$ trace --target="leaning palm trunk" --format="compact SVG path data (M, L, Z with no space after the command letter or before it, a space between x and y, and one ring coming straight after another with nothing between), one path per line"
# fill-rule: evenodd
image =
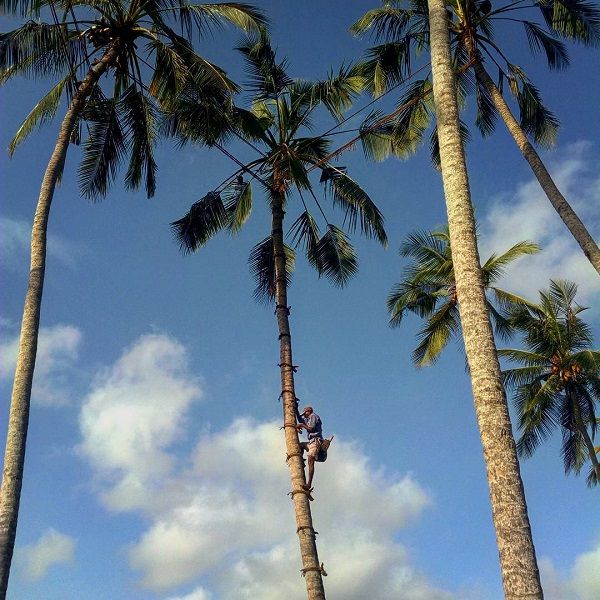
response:
M11 402L0 501L0 599L5 599L14 546L19 509L30 407L30 400L37 348L42 294L44 281L48 219L55 186L62 172L73 128L85 105L86 101L100 77L110 66L118 54L118 48L113 45L96 64L92 66L74 96L62 122L55 147L50 158L42 183L32 228L30 273L25 301Z
M599 481L600 481L600 463L592 440L588 432L586 425L583 420L580 407L578 401L573 392L569 390L567 393L573 407L574 414L575 428L581 436L588 452L593 468Z
M291 493L294 506L303 567L302 572L306 581L308 600L325 600L325 595L322 576L323 572L319 562L309 500L310 492L303 487L306 483L301 449L296 428L296 400L294 384L292 352L287 300L287 287L283 230L284 211L281 196L278 201L274 201L272 212L272 234L275 270L275 288L276 312L280 344L280 365L284 427L288 465L290 470L292 489Z
M531 167L532 171L550 202L573 236L594 268L600 275L600 249L578 216L557 187L541 159L512 113L502 94L477 57L471 41L467 39L466 44L474 63L474 69L479 80L483 83L491 98L496 109L502 118L509 132L515 141L521 152Z
M444 0L429 0L429 14L433 85L443 181L447 207L451 246L462 330L472 383L475 407L486 464L494 523L499 550L504 591L506 600L543 599L542 592L510 418L486 302L476 240L474 219L465 160L460 135L455 76L453 71L446 12Z

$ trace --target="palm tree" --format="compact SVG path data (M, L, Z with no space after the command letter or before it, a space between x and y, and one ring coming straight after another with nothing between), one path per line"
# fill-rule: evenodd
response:
M387 305L390 315L390 324L396 328L408 310L426 320L426 325L418 332L419 343L413 354L413 361L420 367L433 363L439 356L452 336L458 332L460 327L456 287L448 227L432 231L417 232L410 234L400 248L400 256L413 258L412 263L402 271L402 281L395 285L388 297ZM520 257L538 252L539 248L535 243L524 241L514 245L501 255L492 254L482 267L483 282L488 296L492 295L501 309L511 305L526 302L523 298L503 290L494 285L509 264ZM496 334L506 339L510 334L511 329L506 319L488 297L487 304Z
M447 208L450 240L461 326L472 384L475 409L485 458L493 517L499 551L505 597L509 600L520 598L539 599L543 597L515 444L485 293L485 284L478 254L475 223L460 128L456 81L451 50L445 0L429 0L430 43L433 87L442 176Z
M595 269L600 273L600 249L577 215L559 190L528 137L541 146L550 146L554 143L559 121L544 105L539 92L521 68L509 60L505 50L498 46L494 33L494 26L519 23L523 26L532 52L544 54L550 69L563 69L569 65L568 51L559 37L590 46L600 42L600 10L586 0L523 0L511 1L496 8L489 0L454 0L448 3L450 33L453 46L454 61L459 70L459 94L474 93L477 106L476 126L485 137L493 132L497 115L501 117L549 200ZM376 95L399 83L410 70L412 49L418 51L429 45L429 27L426 0L411 0L405 9L399 0L384 0L383 7L368 11L351 29L356 34L371 32L386 42L371 49L369 59L364 66L371 88ZM369 154L381 160L391 153L402 156L416 149L432 119L433 111L430 98L431 82L427 77L412 83L402 98L394 119L372 128L373 123L367 123L363 135ZM517 102L520 118L516 119L503 95L504 81ZM486 69L487 60L499 70L497 85ZM435 129L431 138L434 162L438 162ZM467 137L467 129L463 127L463 140ZM539 14L542 19L541 23L535 20Z
M515 307L510 312L510 319L515 328L523 334L524 349L507 349L498 351L501 356L505 356L522 366L504 371L505 383L515 390L515 402L518 409L521 435L516 446L521 456L531 456L535 450L556 428L560 428L563 437L562 454L566 473L573 471L578 475L586 460L590 460L591 466L587 479L588 486L600 484L600 464L593 442L597 427L595 406L600 400L600 351L592 349L592 339L590 328L578 315L586 309L575 302L577 287L574 283L558 280L551 281L549 290L540 291L540 303Z
M371 199L347 173L345 168L332 165L327 154L332 141L326 136L309 136L312 112L321 105L337 117L350 105L353 95L361 89L362 81L349 67L323 81L314 83L291 79L286 72L285 61L279 62L267 36L250 37L239 48L246 61L254 100L250 111L238 113L240 135L259 153L257 158L240 169L219 186L193 205L187 215L171 224L184 252L196 251L220 230L237 231L249 218L252 207L252 179L262 190L270 207L271 221L269 234L253 248L249 260L256 279L255 298L269 302L274 300L280 347L280 371L285 440L302 562L308 597L312 600L325 598L322 576L324 572L318 557L310 507L311 493L307 488L296 424L296 400L288 299L288 289L295 259L295 249L302 245L309 264L339 287L345 285L357 270L357 258L345 232L330 222L313 188L309 173L316 170L327 194L345 213L345 223L351 232L359 225L363 233L385 245L387 241L381 214ZM194 140L193 107L189 107L188 119L178 121L176 128L185 140ZM283 217L294 208L292 199L299 201L299 215L289 228L286 241ZM317 219L308 208L310 202L314 203L326 225L322 234Z
M10 153L38 125L54 118L65 95L67 107L42 183L32 229L30 269L11 404L0 503L0 597L5 597L15 538L22 482L33 373L35 364L45 266L47 224L55 187L62 174L69 144L80 140L83 123L88 125L89 135L84 145L80 176L81 189L84 196L95 198L104 196L121 162L129 155L126 186L134 189L143 183L149 197L154 194L156 166L153 154L160 105L179 93L186 83L196 85L208 106L226 105L235 86L222 71L194 51L191 42L193 32L223 21L229 21L246 30L263 27L264 19L261 13L247 5L234 3L194 5L181 0L41 0L37 2L7 2L15 13L19 8L24 16L37 19L44 8L56 17L59 8L66 18L49 23L31 20L14 30L0 35L0 81L4 82L17 75L29 77L49 77L58 81L30 112L10 145ZM106 74L111 76L113 86L110 94L100 80ZM181 24L182 34L176 34L171 25Z

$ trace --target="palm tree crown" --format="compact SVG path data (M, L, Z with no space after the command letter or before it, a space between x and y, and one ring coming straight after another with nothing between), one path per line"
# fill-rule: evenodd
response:
M565 471L579 473L586 461L592 461L587 480L590 486L600 483L600 467L598 463L597 452L592 443L597 427L596 406L600 399L600 351L592 349L592 338L589 326L579 316L586 309L575 302L577 287L573 282L553 280L548 290L540 291L540 303L515 306L510 312L510 322L523 336L524 349L505 349L498 352L522 366L504 371L505 384L513 389L519 415L521 434L517 447L521 455L530 456L540 444L559 427L563 438L562 453Z
M419 367L434 363L453 335L459 331L459 321L458 302L448 227L442 229L411 233L400 248L400 255L411 258L412 262L402 271L402 281L395 286L388 297L387 304L390 315L390 325L398 327L407 311L413 312L427 322L418 334L419 344L413 352L413 360ZM526 301L517 295L498 288L495 284L510 263L522 256L538 252L539 248L535 243L524 241L516 244L500 255L492 254L482 267L484 283L489 296L491 295L500 309L513 304L520 304ZM511 331L509 323L489 297L488 307L496 333L503 337L509 336Z
M290 246L286 246L286 267L289 275L294 266L295 249L302 245L307 259L320 275L324 275L337 285L343 286L357 270L357 258L344 230L330 222L315 192L309 174L317 169L319 180L334 203L344 211L344 225L352 233L358 226L366 236L376 238L383 246L387 243L382 214L368 195L347 173L345 168L335 166L329 162L330 139L324 135L310 136L312 112L321 105L337 118L351 103L354 95L362 89L363 79L351 68L344 68L326 80L313 83L292 79L287 75L285 61L277 62L276 55L265 34L247 39L239 48L245 59L250 77L249 89L255 94L249 112L236 108L234 119L237 136L244 137L260 154L249 164L243 165L222 184L193 205L187 215L171 224L184 252L195 251L220 230L238 231L249 217L252 209L252 182L261 187L272 208L278 201L286 212L294 190L302 210L289 229ZM251 254L250 261L257 283L255 295L259 299L273 299L275 290L272 240L269 236L256 245ZM194 106L189 105L181 109L172 130L185 141L198 138ZM324 221L324 233L318 228L319 217ZM319 213L317 218L309 208L311 203Z
M498 111L474 63L489 61L498 71L498 88L502 91L506 82L518 105L521 128L537 143L548 147L554 143L559 123L557 119L543 103L539 92L522 68L512 61L496 39L495 30L516 22L523 27L530 49L534 55L543 54L550 69L563 69L569 65L568 49L560 38L588 45L596 45L600 40L600 10L593 4L584 0L525 0L494 5L488 0L453 0L447 4L451 40L458 77L459 93L462 99L471 92L475 97L477 110L475 124L484 137L493 132ZM371 33L376 39L385 41L369 50L363 69L373 93L379 95L391 87L399 85L411 72L413 56L430 45L427 0L384 0L383 6L369 11L352 26L351 31L357 35ZM403 158L416 149L434 118L430 76L412 82L399 102L394 118L378 127L366 122L363 130L364 149L374 158L380 160L392 154ZM436 132L434 127L430 139L433 162L439 166ZM468 140L467 128L463 125L463 140Z
M197 53L192 46L194 35L227 21L247 31L261 29L266 22L260 11L242 3L200 4L166 0L37 0L32 3L14 3L13 10L18 10L31 19L16 29L0 35L0 83L18 75L59 80L32 110L17 132L9 147L11 154L36 126L53 119L65 94L70 104L90 69L109 53L106 70L112 74L112 87L96 85L89 91L85 106L79 112L70 138L78 144L82 136L82 125L87 122L89 134L84 145L80 176L81 191L86 197L96 198L105 195L120 163L129 155L125 184L132 189L143 183L149 196L154 195L156 168L153 150L158 131L159 109L191 85L197 90L198 101L214 106L227 107L231 94L237 88L221 69ZM63 13L63 20L49 23L31 20L50 10L55 17L57 9Z

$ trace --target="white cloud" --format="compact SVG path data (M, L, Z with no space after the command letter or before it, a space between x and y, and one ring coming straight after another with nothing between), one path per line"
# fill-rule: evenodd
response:
M543 586L547 600L597 600L600 596L600 541L593 549L577 556L569 572L561 573L549 558L543 557L539 562Z
M200 587L194 590L190 593L183 596L170 596L165 600L210 600L211 596L204 588Z
M32 392L32 401L41 405L50 406L62 406L68 404L71 400L70 382L78 356L82 335L80 330L70 325L57 325L50 327L41 327L39 333L37 353ZM12 379L14 372L18 352L19 338L18 333L8 336L3 333L0 343L0 353L4 359L0 362L0 380Z
M584 304L600 297L600 285L597 274L547 199L536 180L531 180L517 186L514 190L495 199L481 219L481 254L484 261L491 252L503 252L516 242L527 239L536 242L543 248L539 255L524 257L512 265L502 282L502 286L537 300L538 290L548 288L550 278L570 279L579 285L579 301ZM600 237L600 177L598 173L600 161L597 155L592 155L591 144L584 142L578 142L557 153L561 156L550 162L550 170L557 185L583 221L593 237Z
M130 566L140 574L141 585L156 592L178 592L167 600L241 600L248 598L300 600L305 597L292 502L287 496L290 486L283 437L277 421L261 422L241 417L222 430L202 433L189 457L173 444L185 433L186 413L202 393L187 369L186 351L174 340L163 335L142 336L110 369L101 374L83 405L80 420L83 439L80 447L97 472L102 500L112 509L134 511L147 519L147 530L127 549ZM318 536L320 556L328 569L327 588L331 596L357 600L367 597L391 597L407 600L448 600L454 596L435 588L413 565L408 550L396 539L404 525L418 518L430 502L428 495L410 475L400 476L374 467L358 446L337 437L328 462L317 466L315 498L312 508Z
M114 510L124 510L145 505L149 487L167 477L173 467L173 458L166 450L182 432L185 414L191 403L202 397L199 383L188 374L187 359L184 348L170 337L160 334L149 334L142 337L122 355L115 365L98 376L90 393L85 400L80 415L80 423L83 439L80 449L104 478L111 483L110 489L104 493L104 502Z
M51 567L60 564L72 564L74 559L74 554L76 542L72 537L52 529L47 529L36 542L17 550L17 561L22 571L27 578L35 580L43 578Z
M4 266L13 270L23 270L28 269L31 238L31 223L24 220L18 220L0 216L0 254ZM83 253L80 245L49 232L47 250L49 256L60 261L64 266L72 267L76 264L76 260Z

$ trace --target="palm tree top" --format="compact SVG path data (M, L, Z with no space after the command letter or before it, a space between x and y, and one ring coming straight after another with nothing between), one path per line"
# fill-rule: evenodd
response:
M502 91L506 82L519 107L522 129L540 145L550 146L554 143L559 124L558 120L544 104L539 91L519 65L507 55L496 39L496 28L519 24L525 33L530 50L534 55L543 54L550 69L562 69L568 66L569 58L565 40L592 46L600 44L600 10L594 3L583 0L516 0L493 4L488 0L453 0L447 3L451 37L461 97L474 94L477 106L476 126L483 136L493 133L497 116L495 107L484 85L473 73L473 59L491 64L498 71L498 87ZM411 73L413 56L429 45L428 3L423 0L385 0L381 6L365 13L350 29L356 35L370 35L381 43L370 49L363 64L363 70L373 94L378 95L402 82ZM376 159L382 159L392 154L402 157L415 151L426 129L433 119L433 107L431 99L431 85L428 77L412 84L400 100L399 105L403 107L394 123L385 125L380 131L366 131L363 141L369 154ZM431 137L432 155L435 165L439 164L435 130ZM467 128L463 126L463 141L467 140Z
M458 301L448 225L432 231L418 231L410 233L400 247L400 255L412 260L401 272L401 281L394 286L388 297L387 306L390 316L390 326L395 327L400 325L406 313L412 312L427 322L418 334L419 344L413 352L413 360L417 366L425 366L435 362L453 335L459 332ZM486 291L494 300L488 299L488 307L497 334L506 338L511 334L511 327L502 312L508 305L528 303L526 299L498 287L497 283L504 273L507 266L520 257L537 253L540 247L533 242L523 241L516 244L501 254L492 254L481 267Z
M264 31L247 37L237 48L244 57L252 98L249 110L236 109L232 126L236 136L243 139L258 155L248 164L237 163L241 167L193 206L185 216L171 224L183 252L195 251L221 230L237 231L250 218L253 182L262 189L272 209L279 205L287 212L292 198L299 201L300 214L289 229L288 236L294 248L302 246L309 262L317 271L342 287L357 270L357 259L344 229L333 224L315 190L312 173L316 173L327 197L344 213L343 227L353 233L358 227L363 234L387 245L382 214L367 193L350 177L345 168L333 164L329 155L331 140L329 135L312 135L312 119L314 111L323 106L335 118L339 118L363 87L363 78L354 67L343 67L324 80L313 82L294 79L289 76L286 61L278 59L269 39ZM273 266L269 246L271 238L267 238L252 251L251 264L257 280L257 297L270 299L274 288L272 284ZM185 141L195 141L202 136L196 131L193 105L182 109L178 106L178 113L187 115L185 119L175 117L172 132ZM295 250L288 245L286 266L291 269Z
M9 146L10 154L38 126L52 119L65 95L70 102L82 81L96 62L111 49L117 53L110 66L113 83L111 91L104 85L96 85L73 133L73 142L80 143L82 123L87 122L90 130L80 171L81 192L92 199L103 196L128 150L131 156L126 181L128 187L136 187L143 181L149 196L154 193L156 165L153 156L153 146L158 133L158 116L165 105L185 89L195 88L204 103L223 108L229 106L231 94L238 89L223 70L196 52L193 46L194 37L205 33L212 27L228 22L247 31L263 29L267 22L262 12L246 3L194 4L182 0L38 0L33 2L10 0L1 5L4 12L18 13L30 19L13 31L0 34L0 84L17 75L32 78L50 78L57 82L28 115ZM49 13L54 22L39 21L39 17Z
M579 472L588 458L593 462L588 477L588 485L597 485L600 481L600 469L592 442L597 430L596 406L600 399L600 351L593 349L593 341L590 327L579 316L586 309L576 302L577 284L562 280L551 280L549 289L540 291L539 302L514 307L508 312L511 325L522 334L524 349L503 349L498 352L520 366L504 370L505 385L514 390L514 398L519 413L521 436L518 442L518 451L525 456L530 456L557 428L561 430L563 438L562 455L566 472Z

